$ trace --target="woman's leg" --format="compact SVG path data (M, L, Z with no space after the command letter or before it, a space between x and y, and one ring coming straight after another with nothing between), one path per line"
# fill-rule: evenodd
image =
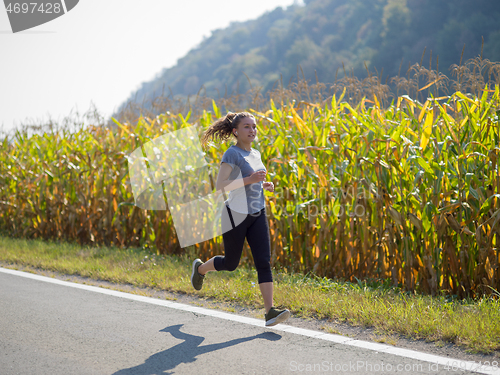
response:
M263 297L265 310L267 314L273 305L273 282L265 282L259 284L260 290Z
M249 226L247 233L247 240L251 248L258 274L259 285L263 298L266 312L265 317L265 326L273 326L287 320L291 316L290 311L286 309L276 309L273 305L273 282L270 261L271 255L269 230L264 208L256 219L253 224Z
M270 262L271 254L269 230L265 210L262 210L259 215L248 229L246 237L251 249L258 275L259 286L263 297L266 312L267 314L273 305L273 282Z
M204 263L199 259L194 259L192 266L191 283L196 290L201 290L203 285L204 279L206 273L214 270L220 271L224 270L233 271L239 264L245 238L246 230L248 223L247 219L249 215L239 214L227 208L223 213L221 220L222 228L226 230L223 234L225 256L216 256ZM235 215L237 221L242 224L235 227L231 224L234 222L233 215Z
M229 271L234 271L239 264L242 252L248 225L251 218L248 214L244 214L236 212L227 208L226 212L229 214L229 217L223 215L222 220L229 220L229 218L234 219L234 222L239 222L240 224L222 234L224 246L224 256L217 256L213 257L215 270L220 271L224 270Z
M214 266L214 258L216 257L214 257L212 258L198 267L198 271L200 275L205 275L207 272L214 271L216 270Z
M240 260L243 248L248 220L249 218L247 214L241 214L233 211L226 207L221 218L222 224L221 222L222 228L234 228L223 233L224 250L225 254L224 256L216 256L212 258L198 267L198 271L200 275L204 275L208 272L225 270L232 271L236 269ZM241 223L235 227L232 226L232 222Z

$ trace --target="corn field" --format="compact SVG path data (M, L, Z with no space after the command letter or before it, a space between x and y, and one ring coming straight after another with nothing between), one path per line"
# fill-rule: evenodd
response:
M499 86L485 86L470 93L457 91L450 95L418 101L407 95L397 97L386 106L376 90L354 102L346 86L341 93L317 101L293 100L276 102L272 99L252 110L257 120L259 150L276 189L274 194L266 193L271 239L272 259L275 267L300 272L309 272L330 278L387 280L406 289L432 294L443 292L461 297L482 295L500 289L500 168L500 93ZM197 117L168 112L153 117L141 116L133 122L115 120L114 126L86 126L72 131L62 128L32 134L20 130L2 140L0 161L0 230L10 236L63 240L128 247L148 247L160 254L182 253L169 211L151 211L136 208L128 176L127 155L158 136L195 124L199 125L200 135L215 119L224 114L215 101L210 109L203 109ZM194 246L202 259L224 253L221 236ZM205 151L206 160L216 174L222 155L230 144L209 144ZM244 259L251 260L250 252L245 248Z

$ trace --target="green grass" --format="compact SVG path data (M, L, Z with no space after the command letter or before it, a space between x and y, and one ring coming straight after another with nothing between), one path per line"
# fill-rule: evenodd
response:
M486 297L476 300L457 300L445 296L435 297L406 293L382 283L349 283L309 276L274 272L275 280L275 305L288 307L296 316L308 318L326 319L358 326L374 327L376 331L388 337L398 334L415 339L423 339L439 343L452 342L472 352L491 353L500 350L500 300ZM240 267L234 272L209 273L201 292L194 291L190 283L190 266L195 254L185 254L181 256L158 256L145 249L124 249L101 247L84 247L72 244L8 238L0 235L0 261L13 265L20 265L72 275L80 275L100 280L202 296L256 308L263 308L255 271L246 267Z

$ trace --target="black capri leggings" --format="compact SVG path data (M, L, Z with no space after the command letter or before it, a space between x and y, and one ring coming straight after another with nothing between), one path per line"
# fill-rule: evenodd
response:
M270 261L271 252L270 249L270 237L265 208L258 212L253 214L242 214L234 211L226 206L227 210L223 210L223 214L221 219L223 228L234 228L223 234L225 256L216 256L214 260L214 266L217 271L227 270L228 271L234 271L238 266L242 253L245 237L251 249L255 265L258 275L258 283L273 282ZM236 226L231 224L241 222Z

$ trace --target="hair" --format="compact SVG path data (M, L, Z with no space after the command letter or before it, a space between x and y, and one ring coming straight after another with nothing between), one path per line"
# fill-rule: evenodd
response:
M222 142L230 138L232 134L232 129L235 129L243 118L251 117L252 118L254 117L251 113L247 112L242 112L236 113L228 112L227 115L217 120L212 124L209 127L205 132L202 138L202 144L206 144L210 139L217 139Z

